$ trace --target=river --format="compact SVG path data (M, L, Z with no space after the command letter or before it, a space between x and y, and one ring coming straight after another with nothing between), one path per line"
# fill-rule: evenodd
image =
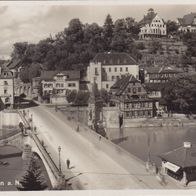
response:
M110 137L113 142L132 154L144 161L147 161L149 155L151 162L152 162L159 166L160 166L161 162L160 158L157 156L162 153L170 151L181 146L182 146L184 141L188 141L192 143L192 145L196 145L196 127L194 126L187 126L183 127L158 127L148 128L127 128L121 132L118 131L120 130L113 131L115 130L110 130Z

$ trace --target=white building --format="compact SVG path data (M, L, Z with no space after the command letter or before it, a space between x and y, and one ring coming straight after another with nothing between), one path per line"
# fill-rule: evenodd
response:
M185 32L185 33L188 32L195 32L196 34L196 13L191 13L186 15L182 18L178 18L177 20L177 24L179 25L178 31Z
M66 101L66 99L65 99L67 91L71 91L74 90L78 91L79 90L80 72L81 71L42 71L41 74L40 78L42 89L42 96L48 96L50 100L51 103L65 103Z
M12 107L14 103L14 82L13 73L11 71L7 70L2 70L1 68L0 73L0 97L3 102L5 105L6 106L10 106Z
M95 81L97 83L98 87L99 90L103 88L104 89L108 91L109 91L111 86L119 79L120 79L122 75L131 74L135 77L138 78L139 74L139 67L136 62L131 56L126 53L98 53L90 63L89 67L87 69L87 74L88 80L92 85Z
M145 15L143 19L139 22L140 26L141 26L139 35L140 39L151 38L155 37L159 37L166 36L167 34L166 24L165 23L163 19L158 16L159 15L153 12L155 11L151 8L150 10L149 8L147 15Z

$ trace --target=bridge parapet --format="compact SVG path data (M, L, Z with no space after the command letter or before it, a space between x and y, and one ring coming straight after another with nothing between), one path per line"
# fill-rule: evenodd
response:
M32 152L36 152L39 155L43 162L46 168L48 174L51 181L51 183L54 188L59 187L62 189L67 189L68 187L68 185L62 174L59 170L59 168L58 168L48 152L47 151L42 142L38 137L36 132L32 125L32 118L30 118L27 120L21 111L19 111L19 115L25 126L26 127L29 129L28 134L29 135L25 137L30 137L31 139L30 144L31 142L32 148ZM27 118L30 116L26 116ZM69 188L70 190L70 187Z

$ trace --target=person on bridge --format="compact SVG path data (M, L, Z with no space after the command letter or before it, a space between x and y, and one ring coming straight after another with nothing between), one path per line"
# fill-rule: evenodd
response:
M68 169L70 169L70 160L68 159L66 160L67 168Z

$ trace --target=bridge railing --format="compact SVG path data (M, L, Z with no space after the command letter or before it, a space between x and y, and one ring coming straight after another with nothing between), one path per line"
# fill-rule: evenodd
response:
M21 111L19 111L19 114L21 118L25 125L25 127L30 127L30 137L32 138L36 145L43 157L45 161L49 167L52 173L55 178L60 184L66 188L68 187L68 185L65 180L64 177L55 163L49 153L44 146L42 141L39 138L36 133L32 128L30 124ZM70 190L70 187L69 188Z
M56 180L60 180L59 179L61 176L59 169L54 162L50 155L44 147L42 143L38 137L37 135L32 132L31 134L32 138L34 141L36 145L40 151L46 162L50 168L52 172L56 179Z

